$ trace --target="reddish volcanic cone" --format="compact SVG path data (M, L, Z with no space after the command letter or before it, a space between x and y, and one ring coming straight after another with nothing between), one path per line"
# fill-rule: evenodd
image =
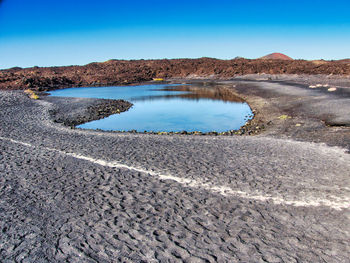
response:
M267 55L260 58L260 59L273 60L293 60L292 58L288 56L281 53L273 53L268 55Z

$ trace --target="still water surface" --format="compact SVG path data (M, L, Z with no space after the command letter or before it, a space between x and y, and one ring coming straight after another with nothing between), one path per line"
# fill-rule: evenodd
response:
M123 99L132 102L134 105L126 112L109 116L109 117L80 125L79 128L125 131L135 130L139 132L150 131L158 131L175 132L186 131L190 132L195 131L208 132L213 131L222 132L230 130L239 129L252 115L251 109L247 104L232 96L218 90L212 87L211 88L195 85L150 85L106 87L72 88L68 89L58 90L50 92L52 96L75 97L117 99Z

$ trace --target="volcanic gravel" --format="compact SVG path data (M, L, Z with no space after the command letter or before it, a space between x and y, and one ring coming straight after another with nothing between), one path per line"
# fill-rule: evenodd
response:
M300 142L261 135L253 137L242 136L224 137L202 136L123 134L73 129L52 121L52 112L69 112L69 104L45 98L33 101L20 91L0 91L0 212L0 262L228 262L347 262L350 256L349 245L349 185L350 155L345 153L344 149L306 142ZM85 111L91 103L81 103L81 112Z
M53 101L55 103L56 109L51 110L50 113L54 122L62 123L67 126L73 127L90 121L97 120L107 117L113 114L118 114L128 110L133 104L127 101L123 100L98 99L80 98L52 97L46 97L45 100L49 102Z

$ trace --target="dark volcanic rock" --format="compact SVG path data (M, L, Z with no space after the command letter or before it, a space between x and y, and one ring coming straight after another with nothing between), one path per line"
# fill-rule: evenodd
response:
M327 61L324 63L314 63L313 61L297 60L265 60L259 59L253 60L245 59L221 60L210 58L199 58L201 59L143 60L111 60L101 63L91 63L84 66L51 67L45 68L36 67L23 69L19 68L13 68L0 71L0 89L25 89L30 88L36 90L50 90L78 86L91 86L114 85L126 84L152 80L154 78L205 78L228 79L237 76L249 74L263 73L270 74L325 74L350 75L350 64L339 61Z

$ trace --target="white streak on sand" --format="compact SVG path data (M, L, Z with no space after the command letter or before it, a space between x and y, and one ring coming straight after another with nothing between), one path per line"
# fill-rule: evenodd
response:
M170 180L191 188L197 188L209 191L210 192L219 194L226 197L233 196L263 202L272 202L278 205L289 205L299 207L311 207L326 206L338 210L350 208L350 198L342 198L335 196L328 196L330 199L326 199L307 197L303 200L287 200L281 197L276 197L268 195L258 194L254 194L232 189L232 188L220 185L216 185L200 182L202 181L191 179L178 177L159 173L145 169L131 166L112 161L107 161L102 159L98 159L74 153L66 152L48 147L36 146L23 142L4 137L0 137L0 139L8 141L28 147L39 147L46 150L55 152L78 159L90 162L99 165L112 168L125 169L147 174L161 179L162 180ZM331 199L336 201L329 200Z

